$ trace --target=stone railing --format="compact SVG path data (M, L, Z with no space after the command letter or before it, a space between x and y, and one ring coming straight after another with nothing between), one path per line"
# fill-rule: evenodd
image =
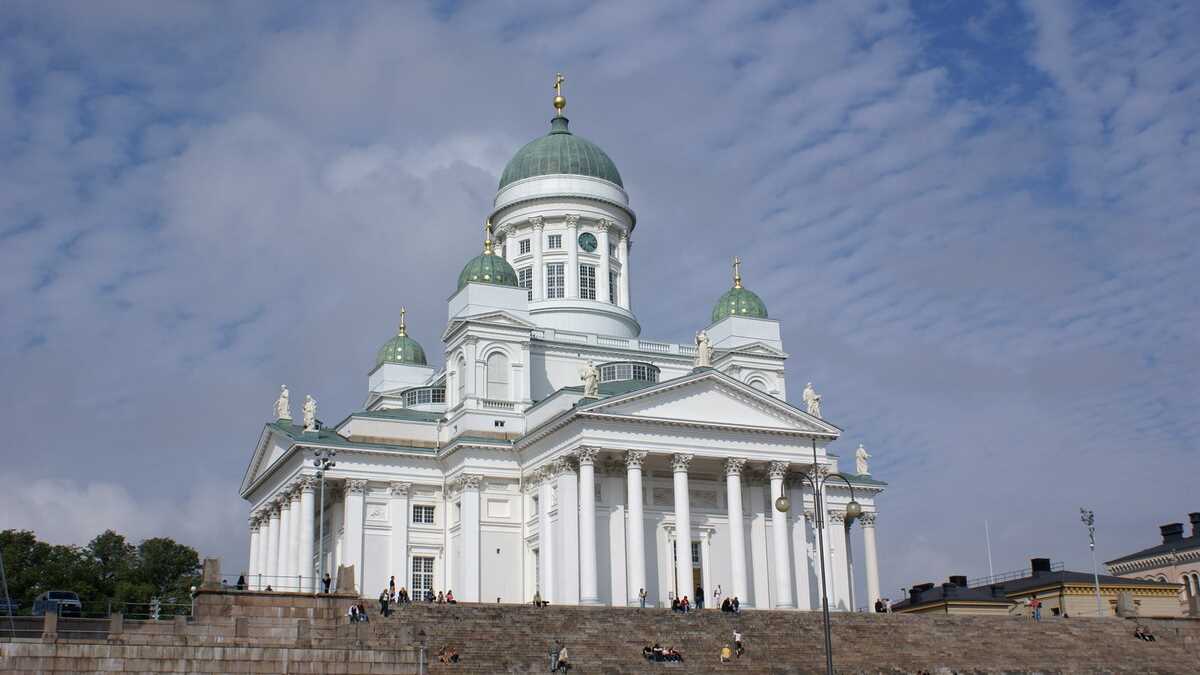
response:
M696 352L695 345L679 344L659 341L594 334L545 328L531 330L531 338L542 341L592 345L599 347L608 347L670 356L693 357Z

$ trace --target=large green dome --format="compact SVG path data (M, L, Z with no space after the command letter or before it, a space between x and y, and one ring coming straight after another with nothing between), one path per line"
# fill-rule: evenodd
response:
M487 250L469 261L460 274L458 281L458 291L471 282L485 283L515 287L519 285L517 275L512 266L502 257L493 253L489 246Z
M423 365L427 365L426 356L422 347L414 340L407 335L404 317L404 310L401 310L401 321L397 335L386 342L377 352L376 367L386 363Z
M603 179L623 187L622 179L615 165L609 156L595 144L569 132L567 117L557 116L552 119L552 129L547 135L532 141L519 150L503 170L498 189L520 180L536 176L559 174L583 175Z

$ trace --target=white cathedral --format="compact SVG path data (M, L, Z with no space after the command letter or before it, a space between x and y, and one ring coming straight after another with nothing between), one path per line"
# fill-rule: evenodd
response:
M637 221L616 167L605 151L569 130L560 89L550 132L522 147L502 171L482 251L459 274L442 337L443 367L434 367L404 325L378 351L364 407L329 428L316 422L316 402L306 396L302 425L292 422L286 387L254 450L239 493L251 503L248 583L253 589L314 591L320 574L353 565L356 591L374 597L393 576L415 596L451 589L459 602L529 602L536 592L551 604L636 605L644 588L650 605L668 605L672 597L703 595L712 607L714 589L750 608L820 608L821 566L816 525L822 522L830 609L854 610L880 597L875 539L876 498L886 484L869 476L865 450L842 466L830 447L843 431L821 416L819 396L806 387L803 409L787 402L781 329L758 296L745 287L735 261L732 287L716 301L709 323L690 345L643 339L630 294L630 244ZM818 518L811 479L838 471L848 480L822 482L824 518ZM867 598L855 598L856 532L862 532L861 563ZM335 450L337 464L319 476L314 459ZM782 495L794 506L783 512L773 506Z

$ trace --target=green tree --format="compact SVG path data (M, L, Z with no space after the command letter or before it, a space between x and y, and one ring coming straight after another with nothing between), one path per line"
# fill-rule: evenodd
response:
M83 551L88 566L89 580L99 596L106 598L118 598L117 589L119 583L129 578L130 572L137 561L137 549L127 541L125 537L111 530L107 530L90 541Z
M152 538L144 541L138 546L138 562L134 575L136 581L147 585L153 589L153 593L162 599L174 598L177 602L189 597L190 587L199 584L200 559L197 552L190 547L180 544L169 538Z

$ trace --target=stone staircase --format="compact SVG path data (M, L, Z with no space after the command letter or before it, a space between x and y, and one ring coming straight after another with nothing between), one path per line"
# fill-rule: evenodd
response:
M661 609L558 607L540 608L509 605L418 605L405 605L386 619L374 613L371 624L346 624L338 639L351 639L344 629L355 629L367 644L412 644L424 630L432 673L520 673L547 672L551 646L560 639L569 649L574 672L612 674L669 672L766 674L824 672L822 620L820 612L747 611L737 616L710 610L680 614ZM1025 618L922 615L833 614L834 667L842 673L999 672L1080 673L1200 673L1200 621L1145 621L1159 640L1149 643L1132 638L1133 622L1121 619L1050 619L1037 623ZM655 642L678 649L686 659L680 663L652 663L641 658L642 647ZM731 642L735 626L743 633L747 654L729 665L718 662L720 646ZM436 664L435 652L445 643L456 647L462 659L458 665Z

